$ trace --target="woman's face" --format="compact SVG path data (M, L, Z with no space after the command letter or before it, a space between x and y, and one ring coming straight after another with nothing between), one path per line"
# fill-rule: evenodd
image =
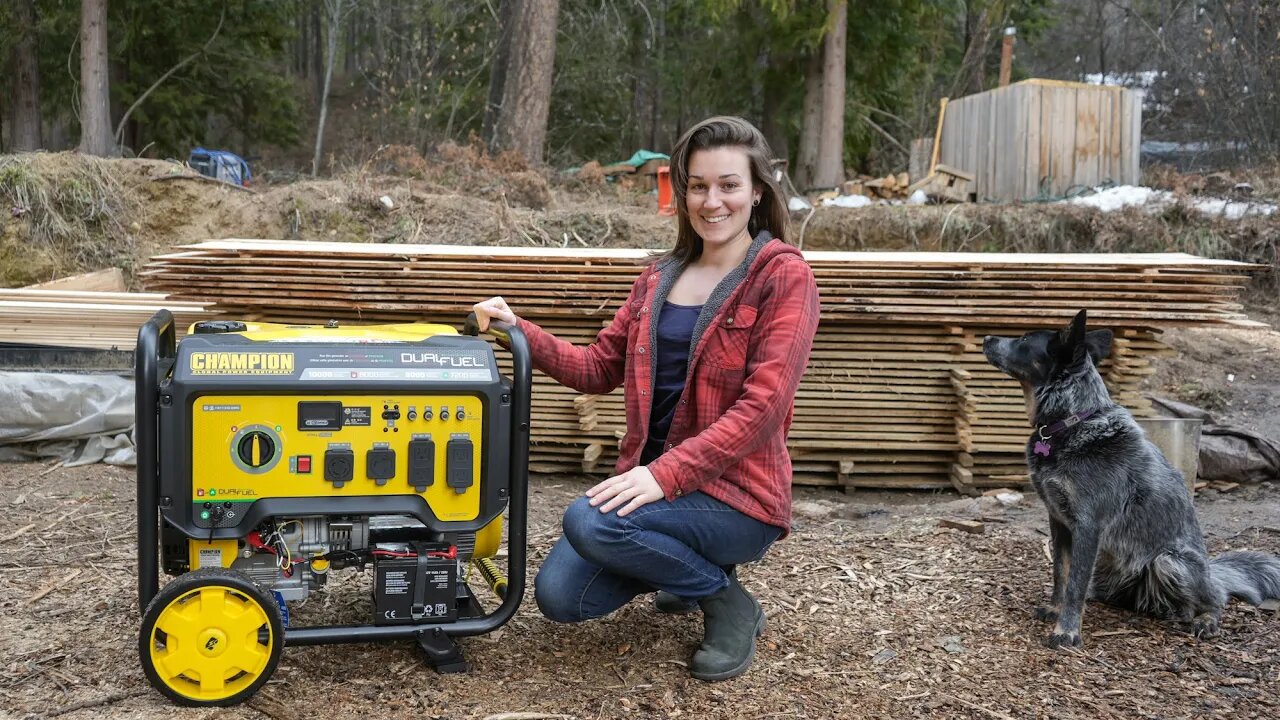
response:
M689 160L689 177L686 198L686 204L692 229L703 239L704 250L744 240L749 243L748 225L754 204L761 196L762 189L753 187L749 156L741 147L721 147L694 151Z

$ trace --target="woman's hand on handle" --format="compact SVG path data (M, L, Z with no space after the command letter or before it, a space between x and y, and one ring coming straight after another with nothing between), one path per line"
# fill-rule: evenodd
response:
M478 325L481 332L487 331L491 319L501 321L513 325L517 323L518 318L502 297L498 296L475 304L472 309L476 314Z

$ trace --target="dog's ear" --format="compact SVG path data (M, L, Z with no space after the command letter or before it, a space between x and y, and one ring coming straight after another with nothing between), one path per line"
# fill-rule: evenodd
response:
M1077 355L1085 340L1087 311L1082 308L1067 326L1059 330L1057 337L1056 349L1068 359Z
M1113 332L1109 329L1088 331L1085 336L1085 345L1094 365L1099 366L1104 358L1109 356L1113 341Z

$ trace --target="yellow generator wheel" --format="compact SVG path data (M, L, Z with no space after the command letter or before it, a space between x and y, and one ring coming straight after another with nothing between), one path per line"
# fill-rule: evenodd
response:
M284 639L281 614L273 598L243 574L214 567L183 574L162 588L146 609L142 621L139 644L141 662L147 678L157 690L179 704L191 706L229 706L245 701L270 678L279 661Z

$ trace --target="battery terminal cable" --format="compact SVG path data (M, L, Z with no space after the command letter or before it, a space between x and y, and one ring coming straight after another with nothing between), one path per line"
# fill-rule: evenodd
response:
M373 550L372 554L376 556L400 558L414 558L418 557L418 553L410 551ZM458 553L458 547L451 545L448 551L429 551L424 554L428 557L456 560Z

